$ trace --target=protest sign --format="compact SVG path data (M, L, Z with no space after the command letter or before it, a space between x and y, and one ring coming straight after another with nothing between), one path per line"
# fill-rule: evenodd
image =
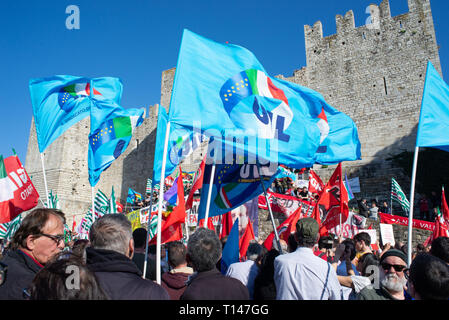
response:
M390 224L382 224L381 222L380 227L380 233L382 246L388 243L390 243L392 247L393 246L395 245L395 242L393 230L393 226Z

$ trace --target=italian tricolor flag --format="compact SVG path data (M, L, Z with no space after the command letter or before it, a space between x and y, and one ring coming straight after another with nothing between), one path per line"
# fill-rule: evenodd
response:
M14 191L18 189L15 184L9 178L6 170L4 161L3 156L0 156L0 223L5 223L10 221L16 216L11 216L15 214L14 206L12 202L14 199Z

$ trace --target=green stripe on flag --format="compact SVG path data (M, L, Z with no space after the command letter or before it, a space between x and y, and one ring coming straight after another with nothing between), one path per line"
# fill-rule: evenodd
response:
M113 121L116 139L117 138L127 137L132 135L132 130L131 121L130 117L118 117L113 119Z
M6 170L3 157L4 156L0 155L0 179L6 178L8 176Z
M252 89L253 95L257 95L259 94L257 86L257 70L255 69L249 69L251 70L246 70L246 73Z

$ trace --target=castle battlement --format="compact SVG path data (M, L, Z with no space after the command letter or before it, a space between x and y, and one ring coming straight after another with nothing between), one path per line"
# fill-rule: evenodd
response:
M433 24L429 25L432 21L432 17L431 13L429 0L408 0L409 12L393 17L391 15L390 4L389 0L383 0L380 5L372 4L366 9L369 14L367 18L367 24L362 26L356 27L354 13L350 9L345 15L337 14L335 18L336 22L336 33L323 38L323 26L320 20L315 22L313 26L305 25L304 28L306 47L323 47L321 48L331 47L337 39L341 40L339 45L358 44L355 38L361 38L366 41L367 37L375 36L379 36L384 32L392 32L391 25L396 25L398 33L408 28L418 28L420 25L425 28L433 28Z

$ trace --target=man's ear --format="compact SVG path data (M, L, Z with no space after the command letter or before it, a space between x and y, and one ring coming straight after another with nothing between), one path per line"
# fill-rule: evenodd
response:
M134 241L132 237L129 242L128 255L128 256L131 260L134 254Z
M38 238L36 238L32 235L30 235L26 238L25 243L26 248L25 246L25 248L31 251L34 250L35 246L35 240Z

